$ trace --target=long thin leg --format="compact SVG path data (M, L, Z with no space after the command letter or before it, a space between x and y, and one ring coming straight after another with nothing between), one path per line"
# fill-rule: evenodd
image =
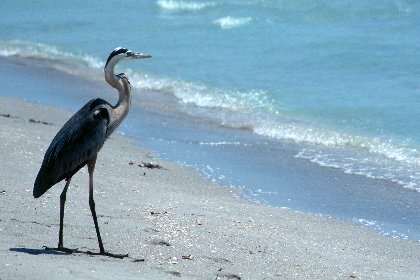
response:
M94 221L100 252L101 254L105 254L105 252L99 229L96 212L95 209L95 203L93 197L93 174L96 162L96 155L95 157L87 162L88 171L89 177L89 204L92 215Z
M66 198L66 193L70 184L71 179L72 177L68 178L66 178L66 183L64 188L60 196L60 219L59 238L58 247L56 248L52 248L45 246L43 247L47 250L52 250L61 251L66 253L70 253L77 252L77 249L69 249L64 247L63 244L63 229L64 217L64 213Z
M115 254L107 252L105 252L103 244L100 233L96 214L95 207L95 203L93 197L93 174L96 162L96 155L95 157L87 162L88 171L89 175L89 204L94 222L98 240L100 251L99 255L105 255L110 257L119 258L123 258L128 256L128 254Z
M66 183L64 188L60 196L60 220L59 239L58 248L60 249L64 248L63 245L63 227L64 215L64 211L66 199L66 193L70 183L71 179L71 177L67 179L66 178Z
M128 254L114 254L107 252L105 252L100 233L96 214L95 207L95 203L93 197L93 174L96 162L96 155L94 158L87 162L89 177L89 204L92 215L94 222L98 240L100 251L99 255L103 255L116 258L121 258L128 257ZM44 246L45 250L50 250L61 251L67 253L82 253L92 255L98 255L98 253L93 253L89 251L81 251L77 249L68 249L63 246L63 231L64 211L66 199L66 193L70 183L71 177L66 180L66 184L60 196L60 218L59 241L58 248L51 248Z

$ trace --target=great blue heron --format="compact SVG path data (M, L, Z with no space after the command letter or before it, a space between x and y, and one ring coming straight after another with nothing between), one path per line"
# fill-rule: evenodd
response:
M115 257L122 257L125 255L117 255L105 252L98 225L93 196L93 174L98 153L109 136L119 125L124 119L129 111L131 99L131 86L129 81L123 73L116 75L114 72L115 65L120 61L124 59L142 59L152 57L149 55L134 52L124 48L117 48L109 55L104 69L106 82L119 91L119 100L115 106L100 98L94 99L88 102L67 121L54 138L51 143L45 154L43 162L35 181L33 192L33 196L37 198L44 194L51 187L64 179L66 182L65 186L60 196L60 218L59 241L57 250L68 252L73 250L63 247L63 228L64 210L66 198L66 193L73 175L86 165L88 166L89 182L89 204L95 226L100 252L99 254Z

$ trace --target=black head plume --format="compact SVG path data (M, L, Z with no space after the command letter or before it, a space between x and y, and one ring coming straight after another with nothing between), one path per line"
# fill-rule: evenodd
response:
M114 56L124 53L127 53L129 50L125 48L117 47L119 48L114 49L109 56L106 63L105 67Z

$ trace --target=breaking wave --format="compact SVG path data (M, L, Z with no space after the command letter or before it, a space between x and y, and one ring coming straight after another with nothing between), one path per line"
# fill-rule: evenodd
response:
M104 63L101 59L82 53L75 54L73 53L64 51L55 46L39 43L17 40L13 40L9 41L0 41L0 56L7 57L14 57L38 60L48 60L53 61L55 60L69 63L81 64L93 68L103 68Z
M226 17L220 18L215 20L213 23L218 25L223 29L230 29L240 27L249 23L253 20L252 19L251 17L245 17L237 18L229 16L228 16Z
M196 11L217 5L213 2L189 2L185 1L165 0L159 0L155 3L162 9L168 11Z

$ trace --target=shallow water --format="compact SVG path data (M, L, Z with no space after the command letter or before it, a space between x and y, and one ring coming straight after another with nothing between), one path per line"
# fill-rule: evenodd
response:
M143 2L129 1L124 3L109 1L104 3L88 2L57 3L50 1L38 3L3 1L0 17L0 56L24 63L41 65L58 83L43 85L42 96L23 86L20 97L77 110L84 98L83 90L59 73L69 73L87 86L93 81L112 98L112 92L103 85L102 68L110 50L120 45L153 54L153 59L143 63L124 64L118 69L127 73L136 91L154 92L155 96L143 95L137 111L133 109L131 119L120 130L159 150L165 156L198 169L211 179L222 184L242 188L249 198L272 205L334 216L382 228L389 215L387 208L403 213L388 224L411 223L410 232L397 225L399 234L418 240L418 225L420 178L420 133L418 128L420 100L420 50L417 43L420 33L419 3L412 1L343 1L339 3L317 0L310 3L299 1L188 1L160 0ZM352 200L356 178L365 178L358 185L365 186L369 195L349 209L343 201ZM41 87L37 71L30 67L15 80L18 89L22 78ZM153 131L150 126L154 126L152 116L163 123L159 133L142 138L144 130ZM379 200L382 206L373 206L376 197L388 197L392 195L403 198L399 209L390 199ZM296 181L286 177L289 171L283 171L284 161L299 170ZM184 123L178 131L159 115L169 115ZM326 181L312 182L311 178L301 175L309 172L305 168L319 172L318 180L325 175ZM219 126L218 131L202 132L208 124ZM371 215L370 209L383 208L382 215ZM328 174L342 180L350 179L349 183L338 184ZM93 90L90 97L103 93L99 90ZM139 122L145 118L151 119L148 125ZM303 196L325 198L323 202ZM295 199L293 193L302 195ZM393 232L390 226L385 232ZM404 213L406 207L411 214Z

